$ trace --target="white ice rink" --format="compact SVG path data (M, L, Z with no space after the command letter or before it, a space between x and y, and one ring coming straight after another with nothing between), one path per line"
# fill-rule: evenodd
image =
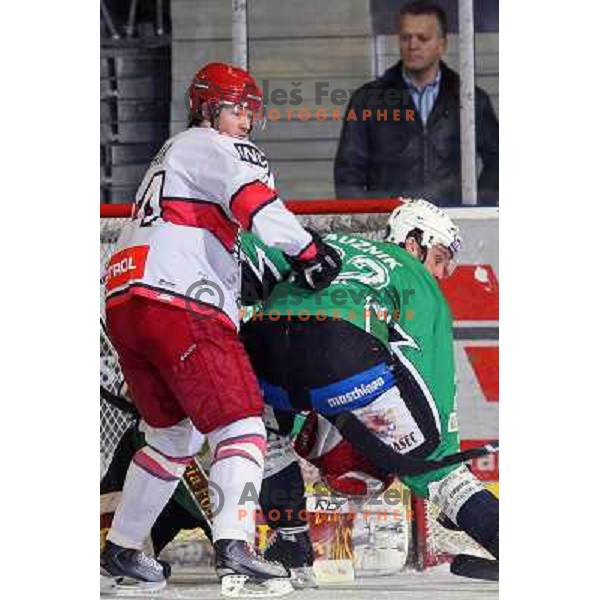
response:
M448 566L440 566L423 572L407 571L391 576L358 579L350 584L329 585L318 589L297 591L290 595L283 597L291 600L368 600L391 599L420 600L497 600L499 596L499 583L478 581L454 576L449 573ZM215 600L220 598L220 586L215 575L207 571L203 575L175 576L176 581L158 595L153 595L151 599L170 600Z

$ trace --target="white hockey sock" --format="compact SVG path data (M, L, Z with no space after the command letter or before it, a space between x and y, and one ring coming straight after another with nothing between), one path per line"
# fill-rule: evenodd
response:
M214 459L210 472L210 489L214 512L213 527L213 542L222 539L239 539L254 544L255 528L255 512L258 508L258 501L262 480L266 447L264 424L260 418L253 417L238 421L216 431L210 433L208 437Z
M129 467L124 484L121 500L115 512L111 528L106 538L117 545L129 548L140 549L159 515L166 505L174 492L185 469L186 464L189 459L181 459L166 457L147 445L136 453Z

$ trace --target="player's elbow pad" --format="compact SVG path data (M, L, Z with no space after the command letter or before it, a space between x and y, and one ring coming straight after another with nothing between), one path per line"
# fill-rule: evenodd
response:
M328 287L340 272L342 264L341 258L337 251L331 246L325 243L318 234L311 232L313 236L313 242L317 251L311 258L307 259L295 258L287 257L295 274L295 283L310 290L318 291Z

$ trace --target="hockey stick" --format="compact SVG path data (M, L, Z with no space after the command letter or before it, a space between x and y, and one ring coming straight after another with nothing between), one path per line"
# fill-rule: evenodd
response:
M422 474L452 465L466 462L472 459L488 455L499 451L499 441L494 441L480 447L470 449L446 456L437 460L427 460L400 454L387 445L370 430L353 413L345 412L328 418L346 439L378 468L385 472L392 473L399 477Z
M102 399L110 405L132 416L139 417L139 413L131 401L122 396L118 396L105 387L100 384L100 395Z
M450 572L457 575L474 579L493 581L499 581L499 561L471 555L463 554L457 554L454 558L450 566Z

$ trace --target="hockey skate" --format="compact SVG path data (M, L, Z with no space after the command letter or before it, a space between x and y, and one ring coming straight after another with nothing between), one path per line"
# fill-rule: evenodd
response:
M453 574L469 578L493 581L499 581L499 535L498 533L482 547L494 557L493 559L467 554L460 553L455 556L450 566L450 570Z
M295 589L313 588L318 587L313 568L314 554L307 526L291 528L279 528L270 540L264 554L265 559L272 561L278 561L290 570L292 583Z
M259 598L283 596L294 591L293 590L288 569L278 562L271 562L258 555L248 543L241 540L224 539L214 542L216 574L221 578L221 595L230 598Z
M101 555L101 595L107 595L133 597L145 597L164 589L170 569L153 558L138 550L124 548L107 540L105 548Z

